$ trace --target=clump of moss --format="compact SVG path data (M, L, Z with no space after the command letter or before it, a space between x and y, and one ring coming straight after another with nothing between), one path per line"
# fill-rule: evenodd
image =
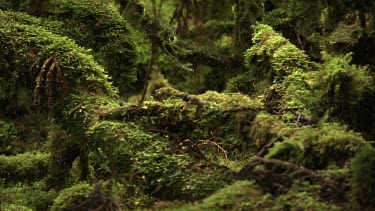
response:
M323 58L325 61L324 67L319 72L315 73L314 88L316 97L319 98L317 111L321 114L327 112L330 117L341 119L352 124L356 124L357 117L356 115L361 108L359 108L359 103L365 93L369 91L373 92L373 78L368 73L367 67L363 67L350 64L352 58L352 54L348 54L339 56L333 56L327 53L323 52ZM349 110L352 112L347 112Z
M14 21L9 21L1 26L0 36L5 38L0 41L0 46L6 50L1 52L2 58L6 59L0 62L0 68L8 71L2 71L0 76L3 80L1 82L0 95L1 99L8 99L14 96L21 87L33 87L34 81L40 74L40 80L47 80L46 75L53 64L58 64L60 71L52 73L55 78L57 74L61 74L60 78L65 84L59 88L60 93L54 93L60 95L74 87L79 83L91 91L97 90L101 90L111 95L115 95L115 90L108 81L108 77L102 67L98 65L88 51L78 46L69 38L56 35L42 27L33 25L27 25ZM54 63L49 63L53 60L54 58ZM43 73L43 64L45 73ZM49 90L40 90L45 92Z
M63 190L59 195L54 201L53 205L50 210L71 210L76 209L85 202L89 199L94 187L87 183L82 183L78 184Z
M80 46L93 49L92 53L95 57L111 76L114 83L123 94L133 89L137 78L136 68L137 64L137 51L134 40L131 36L131 29L123 18L113 6L107 5L100 1L94 0L81 0L77 1L69 0L55 0L53 1L44 1L40 2L26 1L22 4L10 6L6 6L9 2L0 3L0 7L2 6L7 10L11 9L16 11L25 12L40 17L40 19L33 18L21 13L16 13L8 12L9 17L5 19L14 19L24 24L30 24L42 26L57 34L71 38Z
M361 147L369 145L359 134L352 131L347 131L346 127L333 123L323 123L316 128L310 127L306 127L296 128L289 137L284 137L282 142L277 143L271 148L266 158L274 158L292 161L292 162L314 169L323 169L332 164L342 167L347 166L350 159L358 152Z
M272 201L272 197L268 194L264 194L262 188L257 185L252 181L248 181L239 181L225 187L202 201L201 203L199 202L176 209L179 210L255 210L261 210L267 208Z
M36 182L31 185L28 185L24 183L19 182L16 184L8 185L4 185L0 183L1 188L0 192L2 204L1 205L2 209L9 210L48 210L52 205L54 198L57 196L57 192L54 190L46 190L45 185L41 182Z
M288 75L296 71L307 71L309 64L308 56L303 51L299 49L288 41L288 40L277 33L269 26L261 24L254 25L254 35L252 39L255 45L248 49L245 54L245 63L247 67L251 67L252 64L256 62L267 64L269 62L270 68L263 66L263 68L252 68L255 72L251 73L259 79L263 79L267 74L271 74L272 78L278 81L282 80L284 76Z
M123 190L121 185L112 181L101 181L94 184L83 182L74 185L61 191L58 196L54 199L53 204L51 210L57 211L64 210L90 210L94 209L111 210L117 210L121 209L122 204L118 203L118 196Z
M80 45L94 50L94 55L105 68L112 79L114 85L118 87L121 92L125 94L132 89L137 79L136 76L137 51L134 40L131 36L131 28L115 8L96 0L56 0L51 2L50 10L45 14L50 20L62 21L65 33L63 34L73 39Z
M305 183L296 183L290 188L286 194L278 196L274 201L274 203L270 210L283 210L287 209L304 210L342 210L349 204L341 205L336 205L322 200L317 193L319 190L319 186L316 186Z
M0 155L0 170L1 168L0 175L2 179L4 179L6 184L10 184L19 182L23 181L33 183L31 182L37 181L43 178L48 174L48 170L50 165L50 155L42 153L37 152L37 153L28 152L26 153L20 154L13 156L8 156Z

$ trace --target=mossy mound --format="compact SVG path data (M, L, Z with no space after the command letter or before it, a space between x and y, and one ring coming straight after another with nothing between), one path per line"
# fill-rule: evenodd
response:
M9 13L8 19L14 18L19 22L43 26L54 33L74 39L77 44L88 49L94 50L90 54L94 55L98 62L103 65L115 84L123 94L128 94L128 92L133 90L136 81L137 52L136 46L131 35L131 29L121 15L117 12L116 8L95 0L82 0L78 1L62 0L44 1L41 2L27 1L17 5L7 1L0 3L4 10L11 10L23 12L27 12L31 15L40 17L40 19L30 18L23 14L19 13Z

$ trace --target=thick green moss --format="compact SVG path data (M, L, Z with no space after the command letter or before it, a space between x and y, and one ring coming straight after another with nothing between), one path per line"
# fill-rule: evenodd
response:
M52 57L56 59L60 67L64 86L60 87L60 96L64 93L70 91L79 85L89 91L96 91L100 90L114 96L116 91L108 81L108 77L102 67L98 65L88 51L78 46L69 38L56 35L42 27L34 25L26 25L13 21L8 21L0 26L0 47L5 50L1 52L0 70L1 69L0 77L1 81L0 92L0 99L8 99L14 96L17 91L23 87L29 88L34 87L34 81L41 70L37 69ZM50 69L47 62L47 68Z
M115 85L125 94L131 90L135 84L136 79L137 51L136 46L131 35L131 30L116 8L109 6L98 0L59 0L40 2L34 2L31 0L18 5L8 6L10 2L6 1L0 4L5 9L10 9L22 12L27 12L32 15L42 16L40 20L33 18L28 18L23 14L18 13L15 15L10 14L10 16L15 18L16 20L25 24L35 24L46 28L57 34L71 38L78 44L83 47L93 49L93 54L98 61L103 65L111 77ZM45 4L43 9L34 9L42 6ZM34 12L42 12L42 15Z
M36 153L27 152L29 153L19 154L15 156L8 156L0 155L0 177L5 180L5 184L10 184L19 182L23 181L28 182L33 182L39 180L43 178L48 174L48 170L50 165L50 154Z
M255 62L260 62L265 65L260 68L254 68L255 72L252 73L253 75L258 77L258 79L263 79L267 74L271 74L273 78L277 81L282 80L284 76L288 75L296 71L307 71L309 64L308 56L301 50L292 44L285 38L276 32L269 26L261 24L258 24L253 27L254 29L254 34L252 39L255 44L245 52L245 63L248 68Z
M0 183L1 207L4 210L48 210L52 205L54 198L57 197L57 192L54 190L46 190L43 182L34 182L31 186L23 183L19 182L17 184L13 184L8 186L1 186L4 185Z
M51 8L46 15L49 19L61 21L66 32L65 35L73 39L80 45L94 50L95 56L106 69L117 87L125 94L130 91L136 80L136 72L137 52L135 44L131 35L131 29L119 13L114 7L106 5L99 1L95 0L56 0L51 2Z
M233 184L226 187L216 192L216 193L205 199L200 203L198 202L194 204L178 208L172 210L210 210L214 211L223 210L262 210L268 207L267 205L272 202L271 195L263 193L262 189L252 181L238 181Z
M333 56L327 53L323 52L323 58L325 61L324 66L320 71L313 74L314 80L313 84L316 97L319 99L318 104L319 108L315 109L321 114L327 112L329 116L342 119L347 123L356 124L359 119L357 115L362 108L359 107L359 103L363 97L365 93L373 93L374 87L373 77L369 73L368 67L364 67L351 64L352 54L349 54L337 56Z
M177 146L171 146L167 138L159 135L148 132L143 128L131 122L127 123L111 121L99 121L89 129L87 133L91 141L90 145L93 149L90 155L90 163L97 175L102 178L118 178L126 181L130 180L141 191L156 198L165 200L180 199L191 200L204 197L220 188L230 180L232 176L231 172L227 169L213 165L201 163L193 159L186 153L177 153L175 147ZM205 168L200 168L199 165L209 165ZM195 170L190 169L194 166Z
M307 127L296 128L292 133L281 142L276 143L274 147L270 149L269 154L265 157L292 161L292 162L314 169L322 169L327 168L328 165L335 164L341 167L348 166L348 163L359 150L362 146L367 146L368 144L359 134L352 131L348 131L345 127L334 123L324 124L319 125L317 128Z
M50 210L59 211L68 210L79 209L80 204L81 205L89 199L94 187L89 184L85 183L82 183L78 184L63 190L59 195L54 201L53 205Z

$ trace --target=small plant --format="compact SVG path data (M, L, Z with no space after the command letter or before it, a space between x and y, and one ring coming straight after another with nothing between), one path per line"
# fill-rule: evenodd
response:
M7 155L12 154L12 143L18 141L19 141L18 132L18 131L14 125L12 123L3 121L0 120L0 155L3 154Z

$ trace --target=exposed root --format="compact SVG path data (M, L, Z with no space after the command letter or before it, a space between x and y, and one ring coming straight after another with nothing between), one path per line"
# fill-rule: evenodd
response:
M227 163L229 164L230 161L227 154L227 151L223 149L220 145L220 144L217 143L209 140L200 140L197 142L202 142L211 144L215 146L220 149L223 153L225 157Z
M36 109L41 110L44 108L51 108L52 104L55 99L57 93L63 84L61 70L58 61L56 57L49 57L44 63L36 79L36 85L34 91L34 100L33 104ZM40 62L36 61L30 68L30 70L34 70ZM48 69L49 64L50 68Z
M241 170L235 177L240 180L251 179L255 179L258 183L267 188L274 194L281 194L286 192L292 185L296 181L304 181L313 184L319 184L322 190L321 195L322 199L328 200L347 201L347 196L348 178L340 178L326 179L311 170L301 167L289 162L279 160L260 158L262 157L256 157L244 167Z

